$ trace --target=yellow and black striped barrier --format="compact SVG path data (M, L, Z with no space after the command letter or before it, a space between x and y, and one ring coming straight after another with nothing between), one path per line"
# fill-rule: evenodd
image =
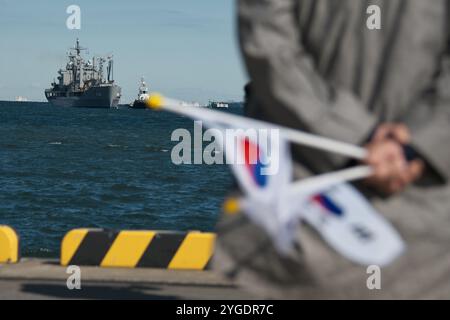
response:
M19 237L14 229L8 226L0 225L0 263L15 263L19 261L20 257L20 252Z
M120 267L137 268L141 267L186 270L202 270L206 268L212 256L216 237L214 233L193 232L138 231L119 231L96 229L75 229L66 234L61 244L61 265L85 265L105 267Z

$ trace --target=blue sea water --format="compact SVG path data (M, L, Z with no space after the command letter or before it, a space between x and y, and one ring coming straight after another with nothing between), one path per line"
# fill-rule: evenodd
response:
M60 240L68 230L81 227L119 229L195 230L209 231L213 230L221 204L232 182L229 170L225 165L173 165L169 154L176 143L170 140L172 131L177 128L186 128L193 132L193 121L173 114L148 110L114 109L58 108L45 103L24 103L0 102L0 224L12 225L20 235L23 256L57 257L59 253ZM240 107L233 111L240 113Z

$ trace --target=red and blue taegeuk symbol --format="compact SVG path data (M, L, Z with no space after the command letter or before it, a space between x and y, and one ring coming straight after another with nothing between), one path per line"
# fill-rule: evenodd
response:
M326 212L333 215L340 217L344 215L344 210L337 204L331 198L325 194L317 194L319 195L315 195L312 199L313 202L317 204Z
M262 174L262 170L266 165L262 163L260 149L258 145L253 143L248 139L244 139L246 140L242 140L242 146L241 146L244 150L245 166L247 171L250 175L257 186L261 187L265 187L267 184L267 176Z

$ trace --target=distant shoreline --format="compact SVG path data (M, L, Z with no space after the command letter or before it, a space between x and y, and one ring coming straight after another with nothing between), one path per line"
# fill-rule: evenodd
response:
M5 100L0 100L0 106L5 103L12 104L10 103L17 104L31 104L29 103L36 104L50 104L49 102L45 101L23 101ZM233 108L234 107L241 107L243 106L243 102L228 102L229 106ZM119 107L127 107L130 105L128 104L119 104Z
M6 100L0 100L0 103L15 103L19 104L34 103L46 104L49 102L45 101L34 101L30 100L24 101Z

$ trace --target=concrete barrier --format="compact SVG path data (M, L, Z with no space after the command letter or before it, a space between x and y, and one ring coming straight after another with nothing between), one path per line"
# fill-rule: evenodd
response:
M14 229L8 226L0 225L0 263L14 263L18 262L20 258L20 254L19 237Z
M96 229L76 229L67 233L61 244L61 261L62 266L71 265L87 265L105 267L114 267L137 268L141 267L186 270L202 270L206 268L213 254L216 235L212 233L194 232L140 231L120 231Z

